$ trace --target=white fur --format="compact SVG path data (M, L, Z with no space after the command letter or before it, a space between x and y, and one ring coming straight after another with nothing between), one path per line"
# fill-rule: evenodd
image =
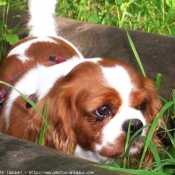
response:
M57 0L29 0L29 7L30 19L28 25L28 26L30 29L29 36L44 37L48 36L57 37L62 40L68 44L73 48L74 48L80 58L84 58L82 55L74 45L67 40L61 37L57 36L57 27L56 22L54 17L55 11L55 6L57 2ZM44 42L45 40L45 39L43 40ZM41 39L39 39L40 40L41 42Z
M117 66L113 68L109 67L111 68L102 68L103 73L109 85L115 88L120 94L120 95L122 98L123 103L127 105L129 104L129 96L131 92L131 91L134 87L126 70L121 66Z
M57 2L56 0L29 0L29 6L30 20L28 24L28 26L30 29L29 37L30 36L57 36L55 19L54 18L53 16L55 11L55 6Z
M79 157L95 162L99 163L103 163L107 164L113 162L114 160L114 159L103 156L101 156L98 152L88 151L84 150L80 145L77 145L75 151L74 155L78 157Z

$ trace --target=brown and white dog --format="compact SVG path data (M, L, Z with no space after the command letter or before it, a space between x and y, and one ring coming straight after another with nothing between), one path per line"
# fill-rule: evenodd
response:
M91 59L84 59L80 52L68 41L57 35L53 16L56 0L30 0L29 5L29 9L31 17L29 24L31 30L28 37L20 41L11 48L4 59L0 69L0 80L10 83L19 91L35 102L41 113L45 106L47 112L46 119L50 128L46 131L43 145L60 150L64 152L97 162L110 162L124 154L124 150L128 129L129 121L131 121L130 134L131 136L141 128L148 124L152 123L161 106L159 99L152 81L144 77L133 68L124 62L116 59L95 58ZM37 142L41 129L44 124L43 120L33 107L24 100L17 91L2 84L0 86L0 132L33 142ZM136 139L132 144L130 148L130 155L137 155L141 154L144 144L140 139ZM145 128L137 134L143 137L147 135L148 129ZM152 139L155 146L159 142L155 134ZM152 159L149 153L148 163Z

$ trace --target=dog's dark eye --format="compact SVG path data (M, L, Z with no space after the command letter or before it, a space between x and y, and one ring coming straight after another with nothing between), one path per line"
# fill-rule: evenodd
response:
M105 118L111 115L112 115L112 111L109 105L104 105L100 107L96 110L94 112L97 116L101 118Z
M146 109L147 105L148 102L145 100L136 108L139 110L144 111Z

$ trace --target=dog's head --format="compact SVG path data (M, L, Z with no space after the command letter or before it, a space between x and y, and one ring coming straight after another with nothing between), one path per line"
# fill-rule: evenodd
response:
M45 101L47 101L48 121L52 133L51 135L49 130L46 134L45 144L49 143L50 137L54 137L53 141L57 148L67 153L73 153L81 157L96 161L104 160L104 161L115 158L120 157L124 154L124 150L126 141L126 136L128 132L128 127L130 130L130 136L131 136L144 126L152 123L161 106L159 98L157 96L155 88L152 81L142 76L134 69L125 63L115 59L95 59L95 61L86 61L81 63L76 66L66 75L58 79L43 101L38 103L39 108L42 109L44 105ZM136 139L132 144L130 148L130 156L142 152L143 143L140 139ZM146 136L148 132L148 128L139 131L137 135ZM157 142L155 135L152 141Z

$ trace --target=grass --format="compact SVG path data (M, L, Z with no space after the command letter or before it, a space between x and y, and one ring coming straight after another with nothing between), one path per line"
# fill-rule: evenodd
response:
M137 30L154 33L166 35L175 36L175 0L154 0L150 1L140 0L59 0L57 8L57 15L59 16L90 22L108 25L113 26L121 27L126 29Z
M14 18L18 18L21 16L19 15L15 15L11 17L10 21L8 21L8 17L10 8L20 9L21 10L26 10L26 0L0 0L0 7L1 13L0 18L1 16L0 27L0 64L2 60L2 59L6 53L9 45L12 45L19 41L19 38L17 34L15 33L19 30L23 30L20 28L19 27L20 25L22 21L21 21L12 28L10 24ZM9 22L9 26L8 24Z
M146 77L146 74L141 61L139 56L137 52L133 42L127 30L126 29L126 34L128 38L129 43L130 43L131 48L137 61L143 76Z

